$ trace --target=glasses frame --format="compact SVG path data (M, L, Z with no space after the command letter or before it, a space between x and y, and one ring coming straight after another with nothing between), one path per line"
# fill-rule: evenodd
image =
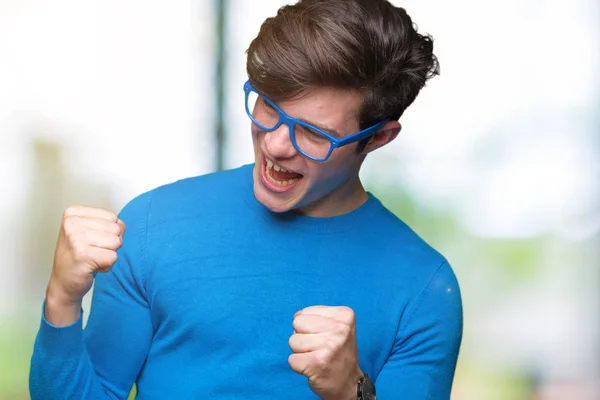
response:
M334 149L339 148L354 143L363 139L374 135L382 128L384 124L390 121L389 119L384 120L363 130L343 138L338 138L312 125L300 120L290 117L279 107L272 101L257 91L248 80L244 85L245 99L245 105L246 113L253 123L266 132L271 132L276 130L283 124L287 125L291 142L297 151L306 157L314 161L323 162L327 160L331 155ZM317 158L305 153L297 144L295 138L295 125L300 125L319 133L329 140L330 146L328 153L324 158ZM256 94L270 105L279 115L279 119L273 128L267 128L256 121L252 115L252 113L248 106L249 95L253 92Z

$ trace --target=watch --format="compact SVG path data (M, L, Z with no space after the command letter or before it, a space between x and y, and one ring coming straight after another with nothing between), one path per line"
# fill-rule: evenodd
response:
M376 392L374 383L370 377L365 373L363 378L358 382L357 387L357 400L376 400Z

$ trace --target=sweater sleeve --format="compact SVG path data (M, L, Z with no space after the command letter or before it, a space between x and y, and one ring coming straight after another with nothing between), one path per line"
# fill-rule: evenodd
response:
M145 249L147 214L150 202L148 193L135 199L124 208L119 216L126 224L123 245L118 252L118 260L108 273L100 273L96 276L90 314L86 328L82 331L82 319L67 327L53 327L43 316L34 346L29 379L30 392L32 400L44 399L67 400L126 399L141 369L149 350L153 331L149 307L145 297L145 279L143 273L146 266Z
M463 321L461 296L457 280L450 266L444 261L438 269L406 317L399 325L395 342L387 361L378 376L376 382L377 398L384 400L402 399L407 400L445 400L449 399L462 336Z

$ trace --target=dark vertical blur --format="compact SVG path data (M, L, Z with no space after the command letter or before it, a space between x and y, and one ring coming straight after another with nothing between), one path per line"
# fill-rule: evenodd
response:
M216 170L219 171L223 170L225 131L224 114L225 70L225 55L224 46L226 38L226 28L227 0L215 0L216 26L216 71L215 94L216 110L217 114L216 119L216 134L215 147L216 153L215 157L216 163Z

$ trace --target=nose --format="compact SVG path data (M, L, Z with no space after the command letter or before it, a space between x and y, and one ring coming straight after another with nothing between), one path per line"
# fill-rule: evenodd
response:
M292 158L297 152L290 139L289 127L285 124L281 124L276 130L270 132L266 132L264 139L266 149L272 157L281 158Z

